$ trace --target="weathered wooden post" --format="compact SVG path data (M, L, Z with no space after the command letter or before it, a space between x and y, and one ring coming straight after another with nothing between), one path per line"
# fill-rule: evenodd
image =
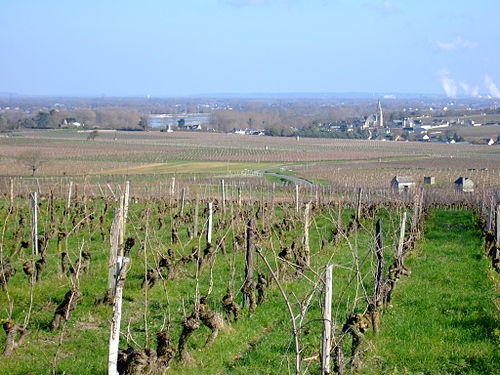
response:
M253 219L248 219L247 223L246 234L246 252L245 275L245 281L244 285L250 285L253 281L253 261L254 243L253 239L254 233L253 229L254 225ZM243 306L246 306L250 304L249 295L245 293L243 295Z
M109 298L114 295L115 278L117 260L119 249L120 239L120 235L122 224L121 222L123 217L121 214L120 209L115 209L114 216L111 228L110 235L110 252L108 264L108 292L110 292Z
M356 205L355 220L359 223L361 215L361 210L362 192L362 188L358 188Z
M72 190L73 186L73 181L70 181L68 192L67 200L66 211L67 212L69 212L71 207Z
M170 192L171 197L173 197L175 193L175 177L172 177L171 181L171 185Z
M213 217L213 206L212 202L209 202L208 205L208 215L207 234L207 243L210 244L212 243L212 237Z
M297 185L295 185L295 204L296 212L298 215L299 211L299 186Z
M14 182L12 178L10 178L10 209L11 211L13 207L14 195Z
M305 205L304 216L304 238L303 247L304 251L305 263L308 267L310 264L310 250L309 237L310 215L310 209L311 205L312 204L308 203Z
M222 211L224 215L226 211L226 198L225 183L224 179L221 179L220 182L221 189L221 193Z
M497 204L496 208L495 223L495 231L494 235L495 239L495 246L498 248L500 248L500 204Z
M130 181L127 180L125 186L124 196L123 203L123 214L124 226L126 222L128 217L129 200L130 192Z
M195 203L194 212L192 237L198 237L199 229L198 230L199 222L198 224L199 216L199 200L198 193L196 193Z
M407 216L407 212L405 210L402 217L400 231L400 235L397 249L396 258L398 262L398 265L401 266L402 264L403 248L404 244L404 240L406 225Z
M241 207L242 203L242 193L241 186L238 186L237 192L238 194L238 206Z
M31 236L32 248L32 252L36 257L38 254L38 193L33 191L30 195L30 200L31 222Z
M492 201L489 207L487 221L487 231L491 231L492 230L493 212L493 204Z
M182 215L184 211L185 205L186 188L184 186L181 191L181 197L180 214Z
M326 266L324 277L324 295L323 318L323 330L322 334L321 357L321 375L330 375L330 358L331 348L332 330L333 326L332 321L332 275L333 265L330 264Z
M380 317L379 306L381 301L383 282L384 263L383 242L382 220L378 219L376 223L376 249L375 251L377 259L377 268L375 278L375 292L373 304L372 318L372 322L374 333L379 333Z
M129 258L120 256L118 257L115 265L115 269L113 289L114 290L113 309L110 334L109 346L108 369L108 375L118 375L117 366L121 319L122 301L122 294L129 262Z

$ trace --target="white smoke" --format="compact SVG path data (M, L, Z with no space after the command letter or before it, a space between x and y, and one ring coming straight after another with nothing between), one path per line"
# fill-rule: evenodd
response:
M455 98L457 95L458 90L457 83L451 78L446 74L442 74L441 78L440 79L442 86L445 92L448 97Z
M488 92L491 96L496 98L500 98L500 91L489 75L485 75L484 78L484 82L487 88Z
M467 96L474 97L479 97L479 87L477 86L471 86L468 84L464 82L460 82L459 84L461 88Z

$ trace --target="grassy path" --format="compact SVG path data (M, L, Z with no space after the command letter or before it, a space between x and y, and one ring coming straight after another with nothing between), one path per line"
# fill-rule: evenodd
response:
M495 292L491 277L495 277L489 269L489 264L483 255L481 235L475 226L472 213L468 211L453 211L433 210L426 224L426 240L421 244L419 252L406 262L413 274L401 281L394 293L394 306L384 314L382 332L372 341L373 346L367 355L366 365L360 373L368 374L500 374L500 369L498 312L492 302Z

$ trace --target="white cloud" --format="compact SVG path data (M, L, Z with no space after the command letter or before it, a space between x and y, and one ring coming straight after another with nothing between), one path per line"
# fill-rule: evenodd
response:
M456 36L452 41L448 42L436 41L436 45L442 50L447 51L451 51L459 49L468 48L473 48L478 46L478 42L472 42L464 39L460 36Z
M487 88L488 92L491 96L496 98L500 98L500 91L494 82L489 75L485 75L484 78L484 82Z

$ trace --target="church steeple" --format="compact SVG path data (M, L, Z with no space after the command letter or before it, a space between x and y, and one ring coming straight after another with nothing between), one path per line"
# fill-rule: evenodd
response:
M383 113L380 100L378 100L377 111L378 122L377 125L382 128L384 127Z

